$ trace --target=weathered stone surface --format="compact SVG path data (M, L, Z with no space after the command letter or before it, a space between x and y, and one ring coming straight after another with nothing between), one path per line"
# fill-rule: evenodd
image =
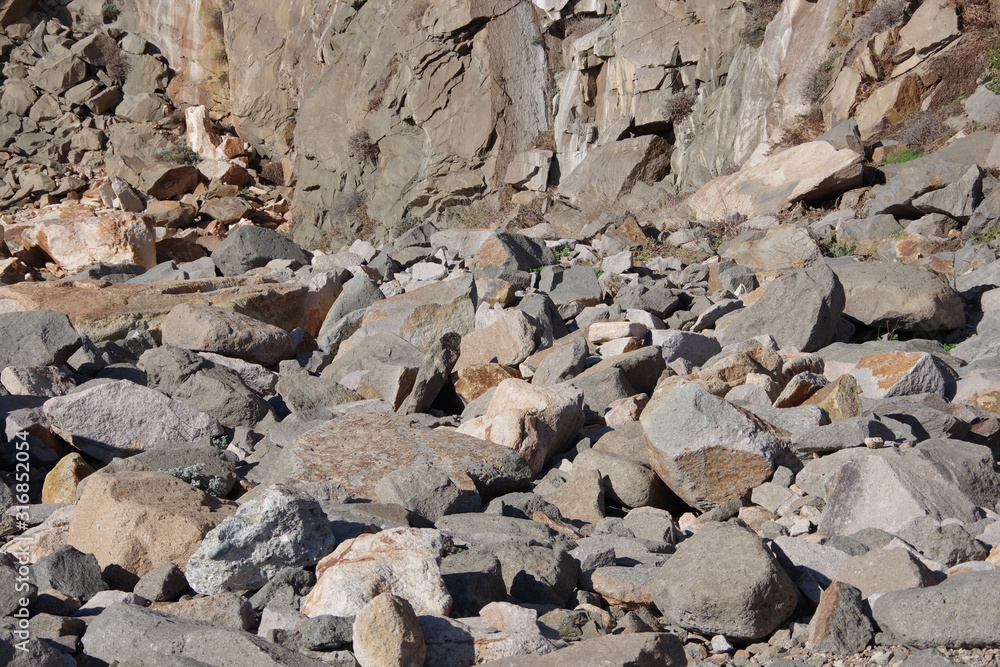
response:
M426 647L422 630L412 606L406 599L389 593L384 593L376 596L358 612L353 629L353 653L360 664L375 667L423 667L426 657Z
M11 366L19 367L30 366L59 366L66 362L74 350L81 342L80 336L66 316L61 313L43 309L26 309L31 312L0 312L0 365L4 368Z
M861 390L853 375L845 374L832 383L814 393L811 397L803 402L802 406L818 406L826 412L831 422L860 416L862 412L860 396Z
M97 262L120 263L136 263L148 269L156 265L155 236L151 219L144 216L112 211L96 213L88 207L77 204L65 204L46 211L31 221L21 232L21 238L26 246L38 247L54 260L59 267L68 274L76 273Z
M442 579L439 567L444 546L440 531L427 529L395 528L375 534L366 534L341 543L334 552L321 560L317 566L317 584L302 602L301 611L312 618L319 615L354 616L379 593L391 593L407 600L418 614L448 615L453 602Z
M817 609L810 622L808 644L811 651L839 654L854 654L859 652L870 643L874 635L874 629L862 606L861 592L852 585L836 581L823 591Z
M529 280L527 272L532 269L556 263L555 257L551 249L541 242L523 235L503 232L497 232L490 235L478 249L468 263L469 267L477 277L502 278L520 286L527 286Z
M373 303L366 310L359 328L341 348L345 350L368 335L382 331L395 333L412 344L422 352L426 351L447 332L454 332L464 336L474 330L475 316L475 282L470 274L423 287Z
M51 310L66 314L74 327L95 342L121 339L132 329L146 329L156 334L168 312L178 304L192 302L235 310L261 321L290 329L305 322L307 316L304 310L308 289L296 283L280 283L269 277L254 276L242 278L219 278L145 284L119 284L48 282L21 283L16 285L0 286L0 305L7 310ZM51 361L20 361L6 365L54 365ZM19 314L7 311L0 318L0 327L4 318Z
M67 595L86 601L100 591L107 590L108 586L102 579L101 569L94 554L84 553L67 544L38 560L31 569L34 582L40 590L55 589Z
M453 479L471 508L478 505L478 494L495 495L514 490L526 481L531 473L523 457L506 447L442 429L429 429L406 417L386 414L351 413L307 432L283 448L272 473L274 478L288 478L306 485L334 480L343 484L350 495L356 498L376 499L375 485L390 472L411 463L422 461L433 465Z
M470 366L494 362L509 366L516 366L528 358L538 345L542 332L541 326L535 319L520 310L513 309L506 312L501 320L483 329L471 332L463 336L461 342L461 352L454 369L459 371Z
M591 148L579 165L560 180L558 193L574 202L596 197L601 200L615 200L629 193L640 182L651 184L659 180L668 171L671 148L662 138L654 135L636 137L613 142Z
M606 664L620 665L624 667L637 667L648 664L662 665L666 667L681 667L687 664L687 658L680 640L674 635L666 633L637 633L596 637L548 654L506 658L483 663L489 667L556 667L569 664L581 667L599 667Z
M317 501L303 493L280 485L273 485L241 506L234 515L226 518L208 533L187 562L186 575L189 583L195 591L207 595L228 591L252 590L264 586L281 568L313 565L337 543L332 528Z
M150 655L164 655L179 659L181 663L138 663L144 667L199 667L204 664L252 665L262 667L321 667L327 663L276 645L243 631L210 625L204 621L179 618L170 614L132 604L111 604L91 621L83 640L84 652L89 656L109 663L116 660L124 664L129 660L140 660Z
M834 478L818 530L822 536L850 535L864 528L878 528L895 535L917 546L924 544L928 530L944 519L957 519L963 522L975 521L980 511L958 489L944 483L916 475L897 462L881 456L868 456L844 463Z
M724 219L735 212L751 217L775 213L796 202L822 201L861 184L862 170L862 157L850 150L838 150L825 141L816 141L795 146L742 169L733 174L710 181L685 202L696 218L703 220Z
M261 267L274 259L285 259L295 261L301 264L309 264L309 256L304 250L291 240L277 233L267 229L253 226L241 226L232 231L212 254L212 259L223 276L235 276L240 275L253 268Z
M993 646L1000 642L1000 605L997 600L1000 595L1000 572L961 572L930 588L895 591L882 595L872 604L872 614L879 626L896 641L919 648L943 646L956 647L980 647Z
M848 557L838 569L836 579L857 587L862 598L868 598L894 590L932 586L937 583L937 577L914 555L902 548L871 549L865 554Z
M78 453L71 453L62 458L54 468L46 474L42 492L42 503L76 503L76 488L80 481L94 472Z
M154 390L123 380L99 385L70 395L51 398L43 405L43 411L54 430L84 453L102 461L109 461L114 457L146 451L168 443L199 443L223 433L222 425L214 418L199 412Z
M836 325L844 309L844 291L834 272L823 263L813 267L796 271L769 284L763 296L742 312L719 334L719 343L724 346L769 333L783 350L795 349L804 352L813 352L831 343L836 331ZM793 307L797 315L793 319L786 315Z
M734 260L741 266L748 268L761 277L779 275L800 269L813 263L820 258L821 252L818 245L806 231L798 226L786 224L775 227L762 234L758 232L752 232L745 236L739 236L719 248L720 258Z
M644 463L630 457L594 449L581 452L574 460L574 471L578 469L592 469L600 472L605 485L605 491L610 501L621 506L631 508L639 508L647 506L658 506L664 499L666 490L658 476Z
M416 463L409 466L402 467L383 477L375 486L375 491L380 502L397 504L432 523L436 521L442 516L460 510L462 503L462 494L451 478L432 466L424 463Z
M240 358L267 366L271 366L292 355L296 345L287 331L242 314L218 307L185 303L174 307L161 322L162 343L198 351L207 351Z
M846 299L844 314L870 326L911 331L933 331L951 329L966 324L961 300L957 293L941 279L920 268L904 264L881 262L856 262L835 267L834 271L843 285Z
M755 640L767 635L777 627L794 611L798 598L795 585L756 535L747 529L735 524L709 523L701 528L695 535L682 543L652 585L653 600L662 613L673 623L698 632L724 635L741 640Z
M71 392L77 386L72 377L66 372L54 366L43 366L23 367L9 366L0 371L0 383L11 395L52 396L64 395Z
M454 382L455 390L459 397L468 404L477 399L490 389L496 387L504 381L511 378L522 379L519 371L515 368L495 363L469 366L457 372Z
M142 576L163 563L171 561L183 569L205 535L236 508L234 503L212 497L169 475L150 472L132 472L109 475L100 473L91 476L77 505L70 523L67 542L81 551L94 554L112 584L131 587ZM163 535L171 535L170 540L164 540Z
M508 379L499 384L485 415L462 424L458 432L478 437L512 448L523 456L535 473L540 471L548 458L566 447L583 424L582 393L571 385L537 387L518 379Z
M163 611L179 618L203 621L218 627L249 631L257 624L252 605L245 597L232 593L221 593L177 602L163 602L151 604L152 609Z
M945 391L945 381L930 354L921 352L900 352L879 353L862 357L851 373L856 378L864 396L873 399L928 393L944 396Z
M660 384L640 418L647 445L650 464L671 490L691 505L707 511L723 501L739 497L769 478L786 446L770 426L758 418L710 394L693 382L677 378Z

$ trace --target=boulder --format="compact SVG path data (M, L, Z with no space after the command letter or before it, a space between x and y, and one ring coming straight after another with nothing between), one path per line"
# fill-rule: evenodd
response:
M42 493L42 503L76 503L76 488L80 481L95 472L78 453L70 453L62 458L45 476Z
M422 630L412 606L406 599L389 593L381 593L366 604L357 614L353 628L353 652L359 664L375 666L424 667L426 656L426 647Z
M857 379L858 385L866 398L875 399L928 393L943 396L945 392L945 381L937 367L933 356L924 352L908 352L896 351L867 355L861 358L851 373Z
M98 385L69 395L51 398L43 406L43 411L53 430L88 456L107 462L114 457L142 452L171 443L203 443L223 433L223 427L215 418L195 410L154 390L123 380Z
M64 314L48 310L38 310L28 309L28 312L0 312L0 367L59 366L66 362L81 342L81 337Z
M994 647L1000 640L1000 571L972 572L955 574L936 586L928 588L893 591L880 596L872 605L872 614L876 622L894 641L918 648L945 646L958 648Z
M614 201L630 193L638 182L650 184L657 182L669 171L671 147L664 139L655 135L648 135L629 138L591 147L581 162L566 175L561 177L558 190L559 195L577 203L596 198L602 201Z
M769 424L731 404L710 394L694 382L672 377L657 389L640 417L651 466L672 491L692 506L708 511L723 501L738 498L770 477L787 445Z
M232 231L226 238L212 253L212 259L223 276L235 276L240 275L251 269L261 267L275 259L287 259L305 265L309 264L309 254L291 240L273 231L264 228L252 226L241 226Z
M407 417L394 415L357 412L345 415L308 431L283 448L270 473L274 479L287 478L298 484L309 485L335 481L341 483L352 497L360 499L376 499L375 485L384 477L397 469L418 461L429 463L451 477L462 493L464 505L470 509L478 508L481 494L490 497L515 490L530 479L531 472L524 458L509 448L443 429L430 429Z
M523 235L504 232L494 232L477 250L467 265L477 277L502 278L513 284L526 287L530 281L528 271L537 268L556 263L555 254L543 243Z
M751 270L759 277L773 277L809 266L821 257L820 248L804 228L786 223L770 229L765 232L753 231L745 233L719 247L719 258L733 260L738 264Z
M313 565L337 543L331 526L316 499L282 485L273 485L240 506L235 514L226 518L208 533L187 562L186 575L189 583L196 592L211 596L226 591L240 591L257 589L264 585L283 567L296 567Z
M940 278L920 268L904 264L883 262L855 262L834 267L834 271L843 286L846 300L843 314L869 326L906 331L925 332L951 329L965 325L965 317L961 297Z
M91 476L74 511L67 536L67 542L81 551L94 554L111 585L132 587L141 577L165 562L173 562L182 569L208 532L237 509L234 503L212 497L172 476L156 472L128 472L111 475L100 473ZM164 540L163 535L170 535L170 540Z
M721 220L734 213L740 213L749 218L778 212L793 203L823 201L862 184L862 156L849 149L838 150L825 141L815 141L798 145L747 165L733 174L716 178L703 186L685 203L698 220Z
M107 590L108 586L102 579L101 568L94 554L80 552L72 546L66 545L38 560L32 568L34 582L40 590L55 589L71 597L75 597L85 602L98 592Z
M122 212L110 211L97 212L80 204L64 204L43 211L28 223L21 233L21 238L26 247L38 247L47 255L67 274L76 273L97 262L138 264L148 269L156 265L156 237L151 219L145 216Z
M174 307L163 320L161 326L161 337L164 345L172 345L198 351L207 351L239 358L266 366L272 366L293 354L296 346L292 338L286 331L242 314L218 307L185 303Z
M483 329L471 332L462 337L459 357L453 370L459 371L470 366L494 362L504 365L515 367L526 359L534 352L540 340L542 330L539 324L534 318L519 310L513 309L506 312L501 320Z
M903 548L884 548L871 550L863 554L849 557L841 565L837 572L836 579L858 588L860 597L868 599L890 591L913 588L921 588L934 585L938 582L933 572L924 565L918 557Z
M844 291L836 275L823 263L810 268L799 270L778 279L769 284L763 296L742 312L722 330L718 340L723 346L767 334L771 335L782 350L794 349L803 352L814 352L833 342L837 323L843 311L845 302ZM787 312L794 308L797 315L793 318L787 317Z
M458 431L512 448L523 456L536 474L541 470L548 458L566 448L583 424L582 393L570 384L538 387L521 380L511 378L500 383L495 392L485 415L462 424Z
M823 592L816 610L810 622L808 645L811 651L846 655L859 653L870 643L874 636L874 630L871 622L864 612L860 590L849 584L838 581L828 586Z
M407 600L417 614L448 615L453 603L441 576L440 563L445 546L440 531L429 529L395 528L375 534L365 534L342 543L317 565L317 583L302 602L301 611L311 617L322 615L355 616L380 593L390 593Z
M732 523L708 523L692 537L684 541L670 559L668 567L662 568L651 588L654 603L670 622L700 633L722 634L729 638L747 641L759 639L768 635L791 615L798 601L795 585L756 534L741 525Z

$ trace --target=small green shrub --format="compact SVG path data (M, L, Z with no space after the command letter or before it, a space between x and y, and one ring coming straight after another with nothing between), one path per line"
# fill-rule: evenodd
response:
M833 257L840 257L852 255L854 251L854 246L851 244L847 244L836 242L831 238L827 238L820 241L819 244L827 253L829 255Z
M164 161L179 164L184 164L197 165L202 161L202 157L197 153L187 144L186 140L182 138L178 143L174 144L171 148L162 150L157 153L157 157Z
M603 269L598 269L600 268L596 269L595 268L596 277L599 278L605 273Z
M1000 229L994 229L990 230L986 230L981 233L976 237L975 242L978 244L990 243L996 240L1000 233Z
M226 493L225 482L221 477L213 475L211 476L204 476L200 474L206 465L199 463L187 467L182 467L163 469L159 469L159 472L173 476L189 484L193 487L204 491L210 495L220 497Z
M107 2L103 4L101 9L103 22L107 24L115 22L120 17L120 10L118 6L115 2Z
M987 49L987 60L985 73L987 78L986 87L991 91L1000 95L1000 38Z
M557 260L568 258L571 250L567 247L563 246L555 249L554 254Z
M227 448L228 444L228 436L224 435L219 435L221 436L216 436L211 439L211 444L215 447L219 449L223 449Z
M620 0L611 0L608 6L608 14L601 18L602 22L606 22L616 17L619 13L621 8L621 4Z
M953 350L957 345L957 343L946 343L942 345L942 346L945 352L949 352Z
M919 149L912 147L905 147L893 151L881 161L875 165L878 166L892 164L901 164L924 156L924 152Z

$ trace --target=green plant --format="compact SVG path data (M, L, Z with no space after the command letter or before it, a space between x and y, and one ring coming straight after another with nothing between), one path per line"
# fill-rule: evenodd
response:
M226 487L225 480L220 477L215 475L207 476L200 474L205 466L202 462L186 467L159 469L159 472L173 476L189 484L193 487L204 491L210 495L218 497L225 495L226 491Z
M830 237L820 240L819 244L831 257L840 257L852 255L854 251L854 246L850 244L836 242Z
M901 228L892 234L891 233L891 238L899 238L903 236L906 230Z
M874 166L880 166L890 164L901 164L918 158L923 157L924 153L920 149L912 147L905 147L894 150L882 160Z
M965 91L961 89L958 94L954 101L954 103L959 103L963 101L965 97Z
M550 96L554 99L558 94L560 91L559 85L554 83L550 92Z
M567 247L563 246L555 249L554 254L557 260L568 258L571 250Z
M528 269L528 272L541 274L542 269L545 267L540 266L538 267L533 267Z
M621 8L621 4L620 0L611 0L608 6L608 13L600 21L605 22L612 19L618 15Z
M228 445L228 435L222 435L216 436L211 438L211 444L215 447L219 449L225 449Z
M1000 233L1000 229L993 229L989 230L985 230L976 237L975 242L979 244L989 243L995 241Z
M162 150L157 153L157 157L164 161L179 164L184 164L197 165L202 161L202 157L197 153L187 144L186 140L182 138L179 142L167 149Z
M420 217L412 216L403 217L399 222L397 222L393 229L393 233L394 237L398 237L422 223L422 219Z
M490 151L489 147L483 146L477 153L477 160L481 162L485 161Z
M542 43L542 39L540 35L533 35L530 41L532 45L539 45Z
M986 55L987 59L986 68L987 79L986 86L989 90L1000 95L1000 39L997 39L987 50Z
M599 269L595 269L596 277L599 278L604 274L604 271L605 270L597 268Z
M957 343L946 343L942 345L942 346L945 352L951 352L957 345Z
M115 2L106 2L102 5L101 12L104 23L113 23L120 17L120 10L118 6Z

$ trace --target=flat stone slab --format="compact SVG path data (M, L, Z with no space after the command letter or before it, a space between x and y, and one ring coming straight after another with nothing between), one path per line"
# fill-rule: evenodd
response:
M490 491L492 496L513 491L531 478L532 471L522 456L510 448L444 429L430 429L407 417L381 413L351 413L310 430L284 448L276 464L272 479L286 478L306 484L339 482L353 498L377 500L375 486L383 477L400 468L421 462L434 466L449 476L470 500L477 492Z
M307 288L297 283L283 283L265 276L252 276L136 284L110 283L103 281L55 282L32 282L0 287L0 312L50 310L65 313L75 328L95 342L123 338L130 329L143 329L158 332L163 319L172 308L182 303L196 303L234 310L267 323L289 330L303 322Z

